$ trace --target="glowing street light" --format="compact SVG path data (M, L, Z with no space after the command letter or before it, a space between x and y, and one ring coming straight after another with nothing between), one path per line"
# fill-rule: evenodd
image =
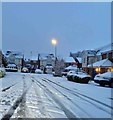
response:
M57 41L56 39L52 39L51 43L53 43L51 44L55 46L55 61L56 61L57 53L57 47L56 47L58 42ZM56 62L55 62L55 63L56 63Z
M52 39L52 44L56 46L57 44L57 40L56 39Z
M51 43L52 41L52 43L55 47L55 59L57 56L57 50L56 46L57 44L57 40L56 39L52 39Z

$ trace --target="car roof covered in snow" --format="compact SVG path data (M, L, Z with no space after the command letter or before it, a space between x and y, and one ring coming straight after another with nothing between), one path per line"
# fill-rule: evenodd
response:
M16 64L8 64L7 67L16 67Z

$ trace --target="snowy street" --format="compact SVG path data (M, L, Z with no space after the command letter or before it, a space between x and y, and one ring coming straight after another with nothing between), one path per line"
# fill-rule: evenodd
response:
M111 96L111 93L112 89L108 87L101 87L93 82L89 82L89 84L81 84L73 82L68 81L66 77L53 77L52 75L44 74L39 74L21 73L17 72L15 73L11 72L7 72L6 76L5 77L0 79L0 82L2 86L0 101L1 101L0 106L0 118L2 119L6 117L10 119L11 118L69 118L111 118L113 114L112 109L113 111L113 107L111 103L113 99Z

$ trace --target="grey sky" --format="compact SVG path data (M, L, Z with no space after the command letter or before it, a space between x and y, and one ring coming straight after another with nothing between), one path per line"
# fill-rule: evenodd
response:
M86 49L92 49L97 48L110 43L111 41L111 3L98 3L100 2L94 3L82 2L69 3L63 2L65 3L52 3L48 2L44 3L30 3L27 2L23 3L3 3L2 10L2 39L3 47L2 47L4 51L9 50L24 51L26 55L32 51L35 53L39 52L40 53L54 53L54 46L52 46L51 41L52 38L56 38L58 41L57 49L58 55L68 56L70 51L71 52L75 52Z

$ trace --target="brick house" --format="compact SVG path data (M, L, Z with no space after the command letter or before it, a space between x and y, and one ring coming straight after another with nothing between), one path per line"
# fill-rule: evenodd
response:
M97 53L96 51L96 56L95 61L92 65L92 67L91 68L91 63L89 68L88 66L88 73L91 74L91 71L94 70L98 73L103 73L109 71L113 71L113 65L112 67L113 59L113 48L112 50L113 46L113 43L109 44L98 49L96 49ZM109 62L108 66L107 64L104 66L100 65L98 66L94 66L93 64L100 63L98 62L102 63L102 61L104 61Z
M64 59L65 68L66 67L67 67L71 65L77 65L77 63L74 59L73 57L68 57Z

